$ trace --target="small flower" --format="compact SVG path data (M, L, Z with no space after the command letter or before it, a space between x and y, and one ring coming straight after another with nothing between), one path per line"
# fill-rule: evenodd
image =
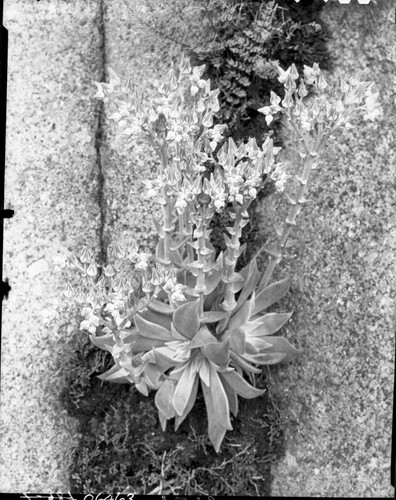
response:
M340 89L342 93L346 93L349 89L349 86L342 77L343 76L339 76L339 81Z
M175 289L175 283L173 279L169 278L168 278L162 287L165 292L169 294L169 293L173 293Z
M296 86L294 82L298 77L298 72L294 64L292 64L285 72L279 65L278 69L279 75L278 79L280 83L284 84L285 87L289 90L293 90L297 87Z
M368 113L364 116L364 120L374 121L375 119L383 114L383 110L381 105L378 101L379 93L380 92L372 93L370 89L366 94L365 101L365 107Z
M204 112L206 108L204 102L202 98L199 98L197 103L196 106L195 110L200 113Z
M278 191L281 192L284 190L285 184L287 180L290 176L287 172L287 164L285 163L278 163L275 170L273 171L271 175L271 179L275 181L275 185Z
M86 272L88 273L86 274L92 277L93 277L97 275L97 268L96 264L92 262L88 267Z
M350 76L349 82L352 86L356 86L359 85L361 79L362 73L362 71L361 70L357 70L352 76L351 78Z
M104 268L104 273L106 277L111 277L115 275L116 273L116 271L114 267L110 264Z
M324 90L328 85L324 78L324 77L321 71L318 78L318 80L317 85L320 90Z
M219 88L214 90L210 91L208 98L206 100L206 107L210 110L215 113L219 111L220 108L219 103L218 96L220 92Z
M87 247L83 247L83 248L80 255L80 261L83 263L89 263L91 262L93 258L93 254L91 250Z
M308 92L306 88L303 80L301 80L298 90L298 95L299 93L300 98L303 98L307 96L308 94Z
M108 254L111 258L112 257L119 259L123 259L125 256L125 251L121 246L120 244L116 243L112 245L109 245L108 250Z
M216 124L212 129L208 129L206 135L210 140L211 138L210 147L213 152L216 148L218 143L222 141L223 139L223 135L222 135L227 126L226 124Z
M265 118L265 120L268 126L270 125L273 120L273 114L272 116L270 107L266 106L265 107L258 109L258 111L266 115Z
M208 110L205 114L202 121L202 125L207 128L212 127L213 123L213 112L212 110Z
M96 323L98 324L92 322L90 317L90 319L88 320L84 320L81 322L79 330L85 330L94 335L96 333L96 329L98 325L99 327L99 322Z
M294 102L292 96L292 92L286 90L284 100L283 98L282 104L284 108L290 108L293 106Z
M304 65L304 69L303 71L305 83L309 85L313 84L315 81L315 73L314 71L311 67Z
M163 270L157 266L157 267L152 269L152 272L151 281L154 286L159 286L164 280L165 275Z
M75 291L74 290L69 283L68 283L65 288L63 292L63 294L66 298L70 298L74 296L75 295Z
M139 256L138 248L136 244L133 243L132 245L127 248L127 257L131 262L135 262L138 260Z
M274 115L280 111L282 111L282 108L278 105L281 101L281 99L277 94L272 91L270 93L270 99L271 105L269 106L265 106L257 110L265 115L266 115L266 121L267 125L271 125L270 124L273 120L273 115Z
M141 270L146 270L148 267L148 261L151 256L151 254L141 252L141 253L138 254L138 258L136 263L135 268Z
M94 96L94 98L104 99L105 98L105 94L103 84L100 82L94 82L94 83L97 87L97 92Z
M176 302L179 301L185 301L187 300L183 292L185 290L186 286L180 284L176 284L174 288L174 290L171 294L171 299Z

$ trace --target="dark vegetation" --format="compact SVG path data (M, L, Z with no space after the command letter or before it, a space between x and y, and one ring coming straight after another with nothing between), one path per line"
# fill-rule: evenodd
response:
M90 492L114 493L125 491L132 491L144 494L155 492L163 494L242 495L269 495L270 465L282 454L281 425L280 416L267 391L261 398L242 402L239 414L233 421L234 429L225 440L220 455L216 454L207 437L206 410L202 395L198 396L197 403L190 415L176 432L171 426L163 433L158 422L153 395L147 398L129 386L101 382L97 376L113 364L111 355L95 348L86 337L80 338L76 346L75 356L64 363L68 371L68 385L61 397L69 415L79 418L81 439L74 456L71 478L73 486L71 493ZM264 378L257 383L263 388Z
M78 418L81 438L74 455L70 477L73 493L102 493L133 492L137 494L180 494L269 496L271 482L270 465L283 455L282 418L268 389L262 397L251 400L240 399L240 413L232 420L234 430L227 433L220 454L215 453L207 437L207 419L203 398L199 396L196 405L176 433L171 425L162 433L153 396L146 397L130 386L101 382L97 377L113 365L112 356L94 347L83 333L75 332L75 350L72 356L64 361L67 384L61 396L62 403L69 415ZM267 8L270 2L208 1L207 23L202 23L208 33L204 43L189 49L194 64L207 64L207 75L212 79L212 88L220 87L222 110L217 122L228 123L232 136L238 140L256 136L259 145L269 130L258 108L267 104L270 90L281 93L276 70L278 64L285 68L294 62L298 68L318 62L322 68L328 68L326 46L326 28L321 24L319 16L323 0L303 0L297 4L292 0L278 0L275 10ZM265 239L257 230L255 205L251 207L251 223L247 226L243 237L248 249L240 265L246 264ZM224 228L229 222L225 215L214 221L214 244L218 250L222 249ZM270 125L275 144L281 146L278 122ZM256 382L259 387L266 387L266 376L264 372ZM260 197L272 191L268 182ZM156 18L147 16L151 23ZM156 20L166 24L166 19Z
M210 41L205 41L202 46L191 49L190 55L194 63L207 65L207 75L211 80L212 88L220 88L220 100L222 106L217 117L218 123L227 123L230 135L237 141L251 137L255 137L260 146L268 132L274 134L275 141L279 141L277 123L271 124L270 131L262 114L256 110L269 103L269 95L271 90L282 96L282 86L278 81L278 65L285 69L294 63L299 71L303 69L304 64L311 65L316 61L323 69L329 69L329 60L325 43L327 35L325 27L318 22L318 14L323 4L323 0L303 1L296 6L295 0L252 2L232 0L228 3L234 6L233 16L228 20L229 8L219 8L205 14L211 18L210 27L212 34Z

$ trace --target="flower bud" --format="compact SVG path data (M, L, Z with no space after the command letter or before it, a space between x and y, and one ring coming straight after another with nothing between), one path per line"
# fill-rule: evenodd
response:
M104 273L106 277L111 277L115 275L116 273L116 271L114 267L110 264L104 268Z
M211 127L213 124L213 110L208 110L205 114L202 121L202 125L207 128Z
M292 92L287 90L285 93L285 97L282 102L282 105L286 108L290 108L294 105L293 104Z
M97 275L97 267L95 263L91 262L91 263L88 267L86 272L89 276L93 277Z
M71 286L70 284L67 284L63 292L63 294L66 298L70 298L74 296L75 292Z
M324 78L322 73L321 72L318 79L318 83L317 85L320 90L324 90L328 85Z
M88 249L89 248L85 246L82 250L80 256L80 261L83 263L89 263L92 261L93 257L92 251Z

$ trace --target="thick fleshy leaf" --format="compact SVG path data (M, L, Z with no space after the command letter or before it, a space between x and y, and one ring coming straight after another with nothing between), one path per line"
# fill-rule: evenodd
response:
M291 282L291 278L286 278L268 286L257 294L255 300L255 307L253 310L251 317L259 313L267 308L276 302L285 295L288 291L290 287Z
M173 314L174 310L172 309L170 305L158 300L154 299L153 301L148 304L147 308L157 313L171 317L173 316Z
M266 341L266 337L262 338L258 337L254 337L246 336L245 352L249 354L257 354L261 352L265 351L271 348L272 346L271 344Z
M268 353L261 353L250 355L245 354L244 356L246 360L252 363L258 364L269 365L277 364L284 361L286 357L286 353L273 352Z
M244 275L245 282L243 287L238 298L237 304L234 313L240 309L244 305L246 301L255 289L256 286L260 278L260 274L257 267L257 262L255 258L249 264L246 277Z
M149 351L154 347L162 347L167 342L163 340L159 340L141 336L142 335L135 335L134 340L133 351L137 353L140 352L144 352Z
M139 316L150 322L158 325L163 327L169 331L171 330L171 327L172 319L170 316L150 310L146 309L145 311L139 312Z
M149 393L148 390L147 386L144 380L142 379L141 379L135 383L135 386L137 390L147 397Z
M160 412L164 415L166 419L172 419L176 414L175 410L172 404L172 399L175 388L175 381L168 379L166 379L157 391L155 397L155 402L156 406Z
M90 335L90 339L93 344L99 348L104 350L108 350L108 346L111 347L115 344L115 340L112 333L111 335L111 333L100 336L98 336Z
M174 356L174 351L165 345L164 347L154 348L152 350L153 361L157 366L159 370L163 373L167 371L170 368L178 365L180 363L171 358L173 354Z
M209 369L210 363L205 357L204 359L200 366L198 371L199 373L200 378L208 387L210 383L210 371Z
M173 338L173 340L178 340L185 341L189 339L187 337L182 335L182 334L178 332L173 323L171 325L171 331Z
M246 337L245 334L242 329L238 328L237 329L227 330L226 334L227 336L230 340L230 347L235 353L239 354L243 354L245 350Z
M224 283L220 280L215 288L210 293L205 295L204 310L206 311L213 310L217 310L220 303L222 294L224 287ZM216 264L215 269L219 269L222 270L224 265L223 266L224 256L221 251L216 260Z
M227 329L236 329L242 327L248 321L251 314L252 306L252 301L255 301L253 296L250 301L245 301L243 305L237 312L233 311L230 319L227 325Z
M156 389L159 387L160 383L160 377L162 376L162 372L161 371L155 364L150 363L145 366L143 373L144 374L144 378L148 386L152 389Z
M208 295L214 291L218 285L221 279L223 271L221 267L220 267L217 263L213 269L212 269L211 273L207 273L205 277L206 290L205 295Z
M221 342L210 343L205 346L201 348L201 350L207 359L212 362L219 365L223 365L227 363L229 359L229 340L228 338Z
M261 390L256 388L251 385L239 374L235 371L230 372L225 372L220 374L220 378L225 380L236 393L242 397L248 399L254 398L259 396L263 394L266 390Z
M109 381L119 383L131 383L129 379L128 381L129 372L123 368L117 365L115 365L106 372L98 376L98 378L105 381Z
M254 373L258 374L261 373L261 370L252 365L246 361L243 357L236 354L231 351L230 356L232 360L233 361L232 366L239 367L239 368L247 373Z
M276 332L289 320L293 313L268 313L260 319L259 325L252 330L247 334L250 336L264 336L271 335Z
M216 341L216 338L210 333L209 329L205 326L204 326L200 328L200 329L191 342L190 341L189 347L192 348L199 348Z
M176 250L172 251L171 249L170 254L170 259L172 263L173 264L177 267L179 268L183 268L183 260L179 252L179 251Z
M223 377L221 377L222 374L220 374L221 379L225 392L227 396L229 407L230 412L235 416L237 416L239 403L238 405L238 398L237 394L231 387Z
M140 334L145 337L152 339L167 341L171 341L174 340L170 331L162 326L158 325L147 320L143 318L140 314L135 314L134 321L136 326Z
M227 430L232 430L232 427L230 419L228 399L218 374L214 366L210 363L210 383L209 388L203 381L201 384L204 396L207 411L208 421L208 436L213 445L216 452L218 453L225 434Z
M190 398L193 388L195 380L199 377L196 371L192 369L192 365L190 361L186 366L176 386L172 399L172 404L176 412L179 416L183 416Z
M221 281L213 291L209 294L205 296L204 307L204 311L214 311L219 310L219 308L224 296L224 288L225 284Z
M228 317L228 313L224 311L209 311L204 313L202 318L200 319L201 323L205 324L208 323L216 323L219 321Z
M161 427L163 432L165 432L168 418L159 410L158 409L158 414Z
M229 322L229 320L231 316L231 312L227 312L225 317L223 318L225 319L220 320L216 326L216 333L219 335L221 335L225 330L226 329Z
M195 336L199 329L200 324L199 313L199 302L200 298L180 306L174 313L173 318L173 322L177 330L191 340Z
M197 395L198 386L199 382L199 377L197 376L194 380L193 387L192 387L189 399L183 414L182 416L175 415L175 430L177 430L180 425L184 420L190 412L194 405Z
M268 352L285 353L286 357L281 361L286 364L298 356L302 354L302 350L299 350L289 343L289 341L282 337L277 337L274 336L266 338L266 342L272 344L272 348L268 349Z

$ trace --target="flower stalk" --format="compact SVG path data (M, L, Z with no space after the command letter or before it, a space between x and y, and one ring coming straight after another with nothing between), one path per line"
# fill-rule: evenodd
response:
M319 159L317 154L313 154L311 153L304 159L302 175L297 179L299 183L299 187L296 198L294 199L289 196L289 201L292 205L283 223L281 232L275 245L271 250L265 249L264 250L269 256L269 262L261 281L259 287L264 289L269 283L276 267L281 261L282 257L291 229L297 225L296 220L301 211L304 204L309 203L305 196L308 189L308 183L311 173L318 165Z
M244 201L243 206L239 206L234 202L234 224L229 230L231 238L226 239L227 245L227 249L224 261L224 274L222 279L225 283L225 297L222 306L225 311L231 311L236 306L235 295L235 284L238 280L238 276L235 272L235 269L240 252L240 241L242 234L242 229L248 222L248 218L247 209L250 203L250 199Z

